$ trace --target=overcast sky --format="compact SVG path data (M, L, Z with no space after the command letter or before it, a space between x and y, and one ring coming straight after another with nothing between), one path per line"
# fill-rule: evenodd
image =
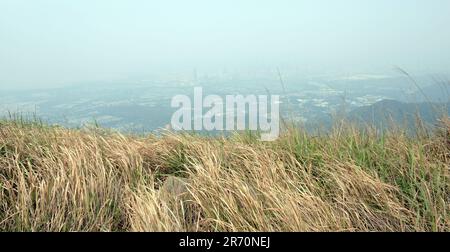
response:
M0 88L21 87L48 87L75 83L81 81L122 78L129 76L149 74L160 71L190 71L194 68L206 71L217 68L253 68L292 65L318 72L367 72L393 68L394 64L415 71L426 70L437 72L447 71L450 64L450 1L446 0L277 0L178 0L15 0L0 0Z

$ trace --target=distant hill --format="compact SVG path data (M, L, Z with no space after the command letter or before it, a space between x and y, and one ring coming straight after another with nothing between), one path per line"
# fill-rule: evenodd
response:
M450 115L450 102L444 103L432 103L428 102L412 103L408 103L392 100L382 100L372 105L360 107L355 109L348 114L347 118L351 121L359 123L370 124L380 128L384 128L393 122L399 124L414 127L418 117L427 124L435 124L439 118L446 114L446 115Z
M421 90L417 90L412 94L408 97L408 101L411 102L427 102L446 103L450 102L450 84L446 82L441 82L434 84L421 88Z

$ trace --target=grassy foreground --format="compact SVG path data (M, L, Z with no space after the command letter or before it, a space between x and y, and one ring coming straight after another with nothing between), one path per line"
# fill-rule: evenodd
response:
M6 121L0 122L0 231L450 231L450 122L444 119L442 124L433 131L412 137L397 128L379 135L369 130L361 131L348 125L337 127L330 133L319 136L310 136L300 130L291 129L274 142L261 142L252 134L240 134L227 139L168 133L163 136L142 137L113 133L98 129L73 130L30 123Z

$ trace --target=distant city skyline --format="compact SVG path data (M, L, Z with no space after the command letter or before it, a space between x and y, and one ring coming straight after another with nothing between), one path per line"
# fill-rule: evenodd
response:
M87 81L112 80L170 73L190 74L197 68L198 74L218 72L225 68L243 72L249 69L281 69L285 71L295 70L305 75L328 74L345 75L371 73L390 73L395 65L417 73L449 73L450 57L450 33L448 32L450 0L389 0L367 1L360 0L268 1L214 1L202 0L180 1L154 1L132 0L127 1L87 0L68 1L52 0L29 1L25 0L0 0L0 89L56 87Z

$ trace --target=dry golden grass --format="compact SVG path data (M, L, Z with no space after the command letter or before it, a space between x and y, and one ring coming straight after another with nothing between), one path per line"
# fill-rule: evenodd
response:
M98 129L72 130L38 124L8 121L0 122L0 231L450 231L450 123L444 119L440 127L432 134L412 137L399 130L393 130L382 135L367 130L362 131L350 126L336 127L333 132L320 136L310 136L298 129L291 128L275 142L261 142L252 134L237 134L229 138L198 136L168 133L161 137L151 136L145 137L127 136Z

